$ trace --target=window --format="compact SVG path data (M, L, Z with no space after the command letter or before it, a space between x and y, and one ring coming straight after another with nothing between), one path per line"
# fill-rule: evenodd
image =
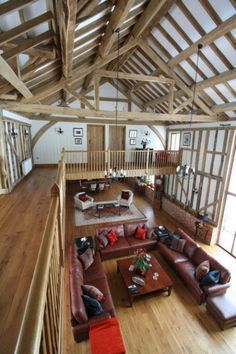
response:
M180 133L178 132L171 132L170 134L169 149L172 150L178 151L180 146Z

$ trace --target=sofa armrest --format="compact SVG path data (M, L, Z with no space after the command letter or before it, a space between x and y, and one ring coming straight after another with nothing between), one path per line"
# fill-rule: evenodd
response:
M100 321L111 318L111 316L109 312L104 312L104 313L97 315L94 316L89 318L89 322L90 324L99 322Z
M230 287L230 283L226 283L224 284L218 284L211 286L204 286L203 289L207 297L212 297L224 294L229 287Z

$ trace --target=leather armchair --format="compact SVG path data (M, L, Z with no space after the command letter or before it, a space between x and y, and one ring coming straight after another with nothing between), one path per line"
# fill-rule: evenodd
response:
M122 189L121 194L118 195L118 201L120 205L121 206L130 207L130 206L133 202L133 195L134 195L132 191L128 190L123 190ZM126 194L127 192L129 196L128 199L124 198L124 194Z
M81 193L77 193L74 197L74 201L75 207L81 210L85 210L93 206L94 198L93 198L89 196L83 192L79 192ZM87 200L85 201L81 200L79 197L83 195L87 197Z

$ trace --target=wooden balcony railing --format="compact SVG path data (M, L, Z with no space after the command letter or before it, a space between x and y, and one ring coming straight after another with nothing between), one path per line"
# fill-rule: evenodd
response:
M36 353L40 353L44 354L49 353L62 353L62 328L64 277L64 245L65 235L64 231L65 225L65 165L60 161L56 181L51 190L51 201L49 213L34 273L29 293L22 323L15 351L16 354Z
M102 178L105 174L105 170L109 174L110 169L124 170L127 177L143 176L156 174L157 175L174 173L177 166L180 160L180 151L159 151L146 149L148 150L113 151L109 150L105 151L67 151L63 150L62 155L62 159L65 163L66 171L66 179L72 180L75 179L79 179Z

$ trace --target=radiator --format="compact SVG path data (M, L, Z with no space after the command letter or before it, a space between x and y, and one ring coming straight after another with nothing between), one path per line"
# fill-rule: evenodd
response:
M27 175L32 169L32 158L29 158L27 159L22 162L22 169L23 175Z

